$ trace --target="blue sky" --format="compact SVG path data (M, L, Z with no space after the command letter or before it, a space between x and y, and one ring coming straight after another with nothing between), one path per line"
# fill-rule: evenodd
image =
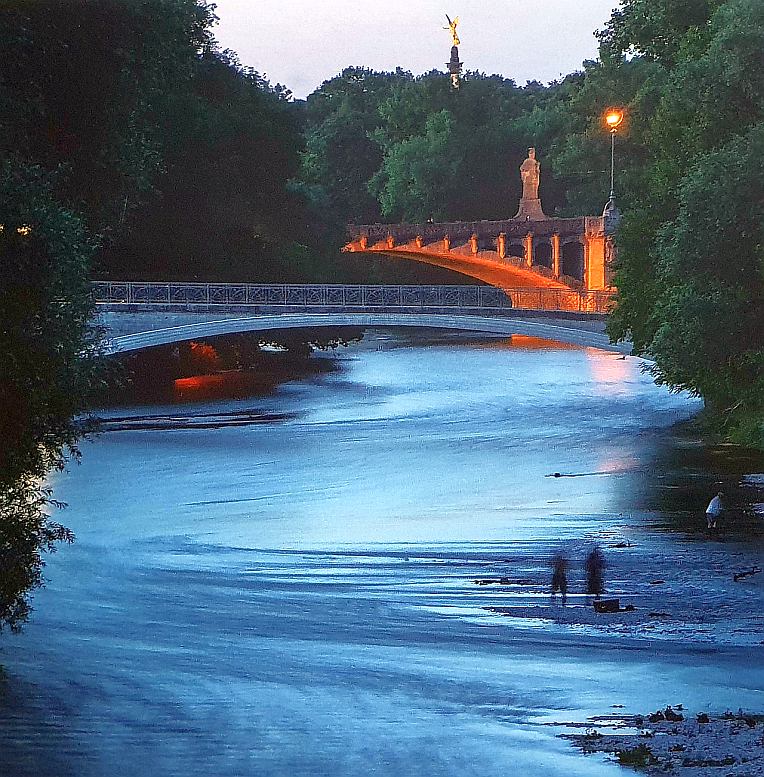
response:
M220 21L215 33L223 47L235 50L243 62L290 88L297 97L303 97L350 64L388 70L400 66L415 73L445 68L451 43L444 15L459 16L460 54L466 68L505 75L522 84L531 79L547 82L579 68L583 60L596 57L597 45L592 32L605 24L618 0L444 0L387 0L372 2L361 0L319 0L309 3L298 0L215 0Z

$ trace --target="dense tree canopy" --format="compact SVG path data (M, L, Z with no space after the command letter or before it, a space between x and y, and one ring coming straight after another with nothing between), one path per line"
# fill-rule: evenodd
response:
M687 389L703 397L728 432L737 428L738 438L764 446L764 387L762 383L764 268L764 187L764 157L761 140L764 129L764 6L756 0L691 4L694 12L676 20L678 40L668 51L659 39L652 49L645 32L663 24L669 1L650 5L633 0L615 15L611 28L602 35L613 56L633 49L646 52L658 62L660 88L641 118L647 162L641 172L642 182L626 212L620 239L619 267L616 278L619 302L610 327L616 337L630 337L639 351L655 356L655 378L675 389Z
M0 373L0 557L0 629L4 622L16 629L30 611L26 594L41 582L42 550L50 549L55 541L70 538L66 530L48 519L49 495L39 484L51 468L62 468L67 455L77 455L76 442L83 424L72 419L85 410L99 383L97 336L91 325L92 309L89 292L89 263L94 247L85 232L81 219L55 201L50 178L41 169L6 160L0 167L0 343L3 363Z
M290 183L297 173L302 140L297 113L287 90L269 85L257 72L241 66L232 53L206 49L195 60L186 83L161 115L158 134L162 139L162 174L154 178L152 191L129 221L126 238L113 241L102 254L98 269L111 277L168 280L295 280L310 274L308 242L311 238L306 201Z
M56 195L86 216L87 225L94 233L118 228L143 195L150 190L163 165L161 128L155 117L166 109L190 74L197 52L212 44L208 29L213 19L210 5L189 0L147 0L137 3L126 0L5 0L0 8L0 154L12 153L50 170L61 170L56 182Z

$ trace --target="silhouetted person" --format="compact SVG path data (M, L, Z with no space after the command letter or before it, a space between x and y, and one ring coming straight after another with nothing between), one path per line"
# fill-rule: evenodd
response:
M588 555L585 562L587 589L587 594L594 595L597 600L604 591L604 579L605 559L599 546L595 546Z
M561 593L563 607L566 603L567 597L567 572L569 565L568 559L562 553L558 553L551 559L552 571L552 599L554 600L558 591Z
M708 529L710 530L718 528L718 520L724 508L723 501L725 492L719 491L717 495L712 498L706 509L706 514Z

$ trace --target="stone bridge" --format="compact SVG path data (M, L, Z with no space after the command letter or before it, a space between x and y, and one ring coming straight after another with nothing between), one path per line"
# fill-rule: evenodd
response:
M606 243L603 217L583 217L566 219L482 221L386 225L348 225L348 242L343 250L350 253L377 254L418 261L449 269L499 287L523 287L557 289L606 290L609 286L606 268Z
M531 148L520 169L523 182L523 194L515 217L494 221L467 221L435 223L348 225L345 251L364 255L381 254L400 259L417 261L452 270L498 287L524 287L597 291L612 289L611 270L614 248L605 216L584 216L576 218L550 218L544 214L538 192L540 165L535 156L535 149Z
M108 334L110 353L127 352L168 344L244 332L263 332L284 329L347 326L374 327L386 326L452 329L506 335L524 335L630 354L629 344L611 344L604 332L605 314L611 301L608 293L549 288L500 289L488 286L385 286L205 284L105 282L93 284L99 317Z

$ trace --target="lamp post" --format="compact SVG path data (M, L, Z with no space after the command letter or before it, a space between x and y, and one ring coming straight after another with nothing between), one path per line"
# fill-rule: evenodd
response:
M603 214L605 221L605 227L606 233L610 233L614 232L620 220L620 213L615 203L614 178L614 148L615 136L624 119L624 110L620 108L610 108L605 112L604 121L611 135L611 155L610 178L610 190L609 199L604 209Z

